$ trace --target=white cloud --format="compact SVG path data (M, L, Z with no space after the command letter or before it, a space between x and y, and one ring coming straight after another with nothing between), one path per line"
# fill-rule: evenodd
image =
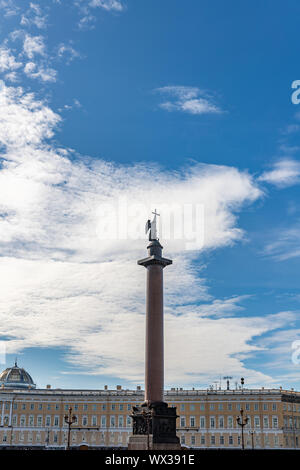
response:
M14 71L18 69L22 66L22 63L17 61L15 57L12 53L10 49L4 46L0 46L0 72L3 72Z
M168 111L180 111L192 114L218 114L223 112L214 102L213 98L209 95L196 87L180 86L166 86L154 90L164 95L169 96L172 100L165 101L160 104L160 107Z
M41 36L32 36L26 33L24 41L23 48L23 49L26 55L31 59L36 55L46 56L45 55L45 47L44 38Z
M0 105L1 109L0 116L0 143L10 148L22 148L28 145L35 146L41 143L45 138L49 138L53 136L53 129L60 121L60 117L42 102L35 99L33 94L24 94L21 88L8 87L0 82Z
M90 0L88 4L91 8L95 8L99 7L109 11L109 10L122 11L124 8L121 2L117 0Z
M80 58L81 56L79 52L75 50L73 46L71 44L67 44L61 43L58 48L58 50L57 54L60 59L64 58L65 59L67 64L68 64L73 60L76 58Z
M300 162L289 158L288 158L277 161L274 165L273 169L269 171L264 172L258 179L260 181L264 181L268 183L272 184L278 187L286 187L294 185L300 183Z
M28 10L21 16L21 19L20 24L23 26L30 26L35 25L38 29L42 29L46 28L47 24L47 15L43 13L41 8L39 4L37 4L30 2Z
M55 69L49 67L45 67L37 64L33 62L27 62L24 68L24 73L29 77L35 79L39 79L45 82L56 82L57 72Z
M17 3L13 0L1 0L0 3L0 9L3 9L4 11L4 15L5 17L9 17L17 15L19 13L20 9L16 4Z
M277 229L275 233L273 233L274 240L266 244L264 251L264 255L270 256L279 261L284 261L289 259L296 258L300 256L300 223L296 222L293 227L282 229Z
M97 232L103 221L98 210L106 203L115 205L120 198L126 198L130 207L138 201L149 207L145 214L128 215L128 223L133 226L137 220L144 224L150 210L150 204L203 203L205 210L204 250L213 249L233 243L244 235L237 225L237 215L244 205L255 201L262 195L250 174L226 166L198 165L175 172L169 172L153 166L149 177L149 165L119 166L100 160L69 159L70 151L58 149L47 142L61 118L44 103L18 89L2 85L0 92L0 140L5 147L0 175L0 247L1 251L0 272L2 297L0 311L1 334L12 338L7 345L8 352L16 352L28 347L62 347L69 350L67 358L75 367L86 366L89 372L105 374L139 382L143 381L143 339L145 299L145 272L135 261L146 254L146 240L99 240ZM167 383L195 383L221 372L224 367L237 374L246 372L242 359L258 350L251 342L257 335L285 325L288 319L271 316L264 318L242 318L239 304L244 298L214 299L210 296L200 270L199 260L195 263L200 247L194 252L184 251L184 243L180 240L165 240L165 255L174 258L174 264L165 271L166 343ZM247 374L252 383L271 379L254 370L248 370ZM184 345L184 353L178 358L178 336ZM204 355L206 359L205 365L198 359Z

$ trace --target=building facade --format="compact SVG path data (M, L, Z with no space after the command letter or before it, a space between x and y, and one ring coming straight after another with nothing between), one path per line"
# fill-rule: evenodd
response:
M74 390L52 389L48 386L44 389L36 389L31 377L27 378L23 372L22 386L18 387L17 371L9 375L6 369L0 376L2 383L0 390L0 447L66 448L68 428L64 418L70 407L77 420L71 427L70 445L76 447L84 444L91 447L126 447L132 428L132 420L130 416L133 406L139 405L143 401L144 393L138 386L136 390L126 390L119 386L110 391L106 385L103 390ZM172 389L165 392L166 401L177 408L177 434L180 438L181 444L193 448L241 448L241 428L236 421L242 408L249 421L244 428L244 448L266 449L264 448L300 449L300 393L292 390L272 389L261 389L213 390L194 390ZM13 382L4 379L8 376L13 377Z

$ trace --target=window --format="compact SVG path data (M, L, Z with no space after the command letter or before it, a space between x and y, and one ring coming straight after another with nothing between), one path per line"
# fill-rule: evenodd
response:
M278 418L277 416L273 416L272 419L272 426L273 428L277 428L278 426Z
M277 409L277 404L276 403L272 403L272 411L276 411Z
M34 410L34 405L32 402L30 405L30 410Z
M211 435L211 445L215 445L215 436L213 435Z
M268 410L268 405L269 404L265 403L263 405L263 410L266 411Z
M186 420L184 416L183 416L181 417L180 418L180 427L185 427L186 425Z
M59 404L55 404L55 409L58 410L59 410Z
M223 409L223 404L221 403L219 403L218 408L221 412Z
M93 415L95 416L92 416L92 426L96 426L97 424L97 416Z
M203 411L205 410L205 404L200 404L200 410Z
M116 405L115 404L111 404L111 410L115 410L116 409Z
M37 426L42 426L42 416L38 416L37 419Z
M5 403L5 410L9 410L9 404L7 403Z
M31 415L29 417L29 426L33 426L34 424L34 417L35 416Z
M227 418L227 422L228 428L233 428L233 416L232 418L231 416Z
M239 403L236 404L236 408L239 412L241 408L241 404Z
M131 404L128 404L127 406L127 410L130 411L131 409Z
M74 406L74 410L77 411L78 411L78 404L75 404Z
M224 445L224 437L222 434L220 437L220 445Z
M250 411L250 404L248 403L246 403L245 407L246 411Z
M111 427L115 427L115 416L111 416L110 419L110 425Z
M232 411L232 404L230 403L228 403L228 411Z
M54 433L53 442L56 443L58 442L58 436L56 432Z
M106 410L106 404L102 404L102 410Z
M190 411L195 411L195 405L194 404L190 404Z
M200 439L201 445L205 445L205 436L203 435L201 435L201 441Z
M15 414L12 419L12 423L14 427L15 426L17 425L17 417Z
M26 405L24 402L22 405L22 410L25 410L26 409Z
M119 404L119 410L122 411L123 409L123 404Z
M18 404L16 403L13 404L13 408L15 411L18 407Z
M39 410L42 410L43 406L42 404L39 404L38 407Z
M201 416L200 419L200 428L205 428L205 417Z
M46 426L50 426L51 424L51 418L52 417L48 416L46 418Z
M184 411L185 407L185 404L180 404L180 411Z
M97 405L95 404L94 403L92 409L93 407L93 411L97 411Z
M118 427L121 427L122 429L123 425L123 417L124 416L120 415L118 417Z
M215 428L215 418L214 417L210 417L210 428Z
M254 406L254 410L257 411L258 411L258 403L255 403Z
M183 434L181 437L181 444L185 444L185 437Z
M268 416L264 416L263 419L263 426L264 428L268 428L269 426L269 421Z
M195 418L196 417L192 416L190 418L190 425L191 427L195 427Z
M129 416L127 416L126 425L128 426L126 427L131 426L132 422L132 418Z
M83 416L82 419L82 425L85 426L88 424L88 420L87 416Z
M260 428L260 418L257 416L255 416L254 419L254 427L258 428L259 426Z
M106 427L106 416L101 416L101 427Z
M86 411L88 410L88 405L86 404L83 405L83 410Z
M241 443L241 438L239 434L238 439L238 445L242 444Z
M48 404L47 406L47 410L51 410L51 404Z
M214 410L215 408L215 406L212 402L210 405L210 410Z
M192 435L191 438L191 445L195 445L196 441L195 443L196 440L194 435Z
M279 445L279 440L278 435L275 434L274 439L274 447L278 447Z
M60 417L56 416L54 418L54 426L59 426L59 418Z
M219 428L224 428L224 417L220 416L222 417L219 417Z
M22 415L20 419L20 426L25 426L26 420L26 419L24 415Z
M7 437L6 432L3 436L3 442L6 442L7 441Z

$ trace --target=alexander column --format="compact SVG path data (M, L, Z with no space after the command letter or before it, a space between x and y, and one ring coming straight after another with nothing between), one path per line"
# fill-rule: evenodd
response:
M164 330L163 307L163 269L173 261L162 257L162 247L159 241L157 233L157 214L155 209L153 221L148 220L146 226L146 233L149 233L148 256L138 261L139 265L144 266L147 270L146 317L145 381L145 401L140 407L133 407L132 417L133 421L133 434L129 440L128 450L151 449L180 449L179 439L176 435L176 407L169 407L164 400Z

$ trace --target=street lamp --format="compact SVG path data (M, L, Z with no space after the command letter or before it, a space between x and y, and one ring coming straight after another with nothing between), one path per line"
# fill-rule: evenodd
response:
M252 446L253 451L254 449L254 437L255 431L250 431Z
M76 420L76 416L72 414L72 407L70 407L68 411L68 415L67 413L64 417L65 422L68 424L68 435L67 446L66 450L70 450L70 439L71 429L72 423L73 425Z
M241 425L242 439L242 450L244 450L244 435L243 431L244 425L245 427L248 422L249 418L243 416L244 412L244 411L242 408L240 411L240 416L237 417L237 423L240 427Z

